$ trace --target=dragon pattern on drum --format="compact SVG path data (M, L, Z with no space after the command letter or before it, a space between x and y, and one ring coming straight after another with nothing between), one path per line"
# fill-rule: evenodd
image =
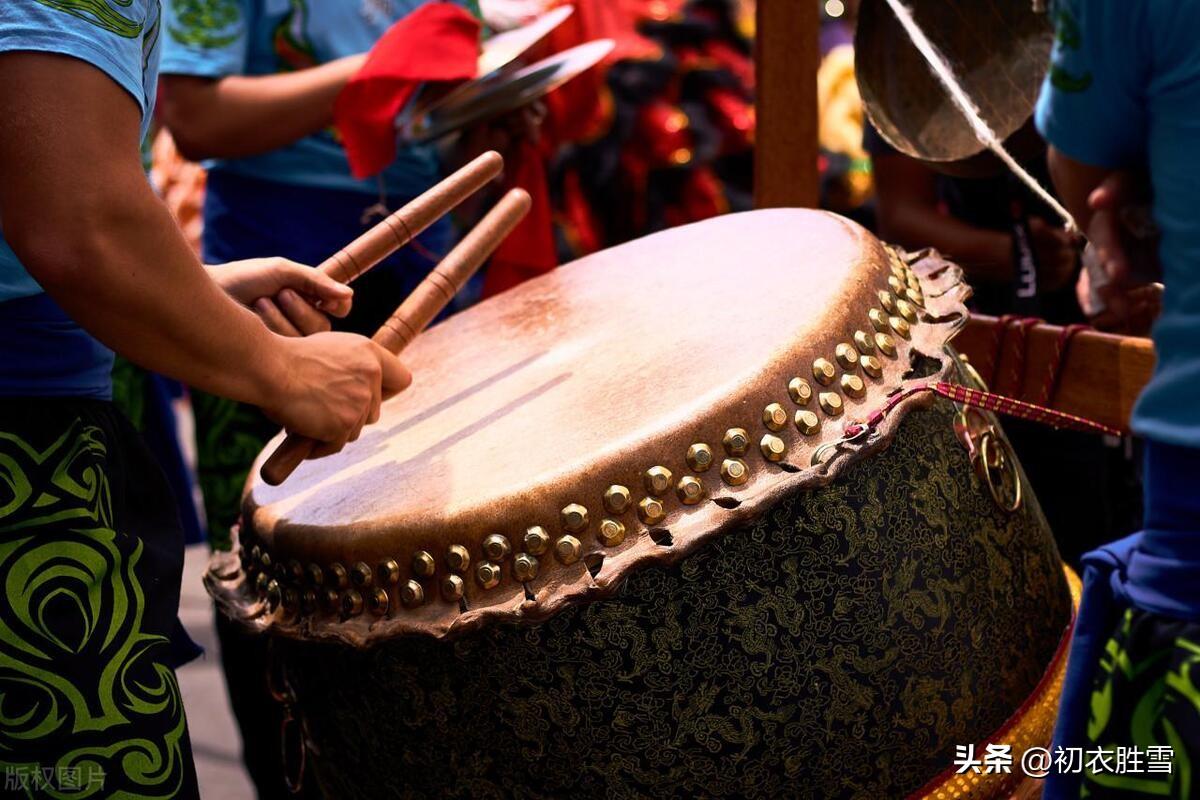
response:
M238 555L215 558L207 581L224 614L276 639L276 652L307 741L309 767L327 796L756 796L889 797L953 786L945 773L958 745L981 743L1003 730L1016 745L1046 744L1072 601L1053 540L1027 486L1015 512L1002 507L985 478L1003 470L1013 483L1024 480L1012 458L976 471L955 423L962 415L949 401L917 395L901 401L868 438L845 439L843 426L879 408L897 391L925 379L967 381L948 341L966 318L960 270L931 253L908 256L883 245L855 224L822 212L779 210L736 215L666 232L583 259L469 310L430 331L406 353L418 383L387 405L381 422L342 454L303 466L283 487L248 486ZM964 783L953 796L996 792L1003 781Z

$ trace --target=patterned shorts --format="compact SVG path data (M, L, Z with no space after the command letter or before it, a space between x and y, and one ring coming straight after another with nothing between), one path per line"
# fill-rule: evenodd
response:
M0 398L0 591L0 796L80 798L103 797L170 798L198 796L183 706L173 667L178 663L174 643L183 558L183 537L170 489L139 436L109 402L67 398Z
M1089 758L1080 796L1088 798L1189 798L1200 795L1200 776L1191 773L1192 765L1200 766L1200 624L1167 618L1132 608L1124 613L1099 662L1091 698L1087 734Z

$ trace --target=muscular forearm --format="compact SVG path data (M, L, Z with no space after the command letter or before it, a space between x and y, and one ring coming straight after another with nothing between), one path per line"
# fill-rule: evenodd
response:
M343 58L320 66L294 72L262 76L229 76L215 80L167 74L162 80L161 114L183 154L190 159L244 157L268 152L290 144L331 124L334 101L351 76L362 66L364 55Z
M192 254L166 210L147 188L144 195L126 196L124 203L92 208L73 215L76 224L52 237L44 230L17 236L12 244L25 266L72 318L101 341L138 364L210 392L264 406L286 377L282 340L270 333L250 311L238 305L214 283Z

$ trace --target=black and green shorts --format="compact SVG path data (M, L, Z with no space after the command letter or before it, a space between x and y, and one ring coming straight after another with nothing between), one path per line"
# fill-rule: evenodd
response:
M198 796L185 716L174 668L195 652L176 622L183 561L183 536L169 487L137 433L109 402L71 398L0 398L0 591L0 792L2 796L70 798L114 797L170 798Z

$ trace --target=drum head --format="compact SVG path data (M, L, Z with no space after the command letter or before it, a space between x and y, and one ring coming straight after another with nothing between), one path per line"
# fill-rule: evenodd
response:
M956 2L952 0L905 0L917 23L945 57L967 94L974 99L983 119L1001 139L1007 139L1022 128L1031 117L1049 61L1054 34L1048 16L1033 11L1029 0ZM857 80L870 120L890 144L901 152L950 172L964 172L954 165L981 155L986 150L885 1L863 3L855 39ZM982 173L988 166L968 165L966 172ZM995 171L1001 168L995 159Z
M866 231L834 214L801 210L771 210L724 217L662 233L582 259L454 316L420 336L403 356L415 375L412 388L384 404L381 420L338 455L305 463L279 488L251 479L244 505L243 545L270 555L271 567L255 590L268 599L271 575L282 574L283 589L329 593L348 605L273 619L292 631L361 641L400 630L440 633L497 616L541 618L571 600L613 585L635 564L683 554L706 536L746 518L804 482L827 481L839 467L837 443L847 420L864 418L906 382L914 356L944 357L943 345L963 318L961 272L936 258L937 277L921 278ZM361 612L375 596L380 619Z

